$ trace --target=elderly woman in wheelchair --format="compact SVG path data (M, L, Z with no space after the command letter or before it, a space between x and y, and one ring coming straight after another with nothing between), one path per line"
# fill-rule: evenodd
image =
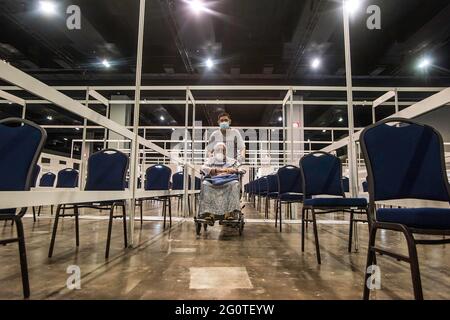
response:
M220 224L231 225L236 227L243 228L243 216L241 212L240 204L241 190L240 177L243 172L238 169L240 163L236 160L226 156L226 145L223 143L217 143L214 147L214 151L211 157L208 158L202 168L202 172L204 176L201 188L199 208L199 213L196 219L197 229L198 235L203 222L205 228L209 225L214 225L215 220L219 220Z

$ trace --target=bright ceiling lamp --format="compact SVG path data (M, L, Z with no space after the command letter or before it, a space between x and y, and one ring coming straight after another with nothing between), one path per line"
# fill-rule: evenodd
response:
M318 58L314 58L311 62L311 68L315 70L319 68L321 64L321 60Z
M102 65L106 68L110 68L111 66L110 62L106 59L105 58L102 62Z
M203 2L204 1L198 0L186 0L186 1L189 5L192 11L197 14L207 11L207 8Z
M419 62L418 67L423 70L426 69L431 66L431 60L428 58L422 58Z
M40 1L39 4L39 10L43 13L47 15L52 15L56 13L56 4L50 1Z
M214 62L211 58L207 58L207 61L206 59L205 64L208 69L212 69L214 66Z
M344 0L344 7L346 11L350 14L354 14L360 8L361 4L361 0Z

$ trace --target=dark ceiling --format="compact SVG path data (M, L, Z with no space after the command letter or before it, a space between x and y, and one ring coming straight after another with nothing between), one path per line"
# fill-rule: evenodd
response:
M142 79L144 85L247 84L345 85L345 73L341 1L321 0L204 0L210 11L194 14L184 0L147 0ZM39 0L0 0L0 58L50 85L134 85L135 75L139 0L89 0L57 1L57 14L45 17L38 9ZM450 1L444 0L362 0L361 10L351 19L351 39L353 78L354 85L381 86L448 86L450 82ZM268 106L200 106L197 117L205 123L212 124L219 109L233 112L236 126L276 125L281 110ZM336 120L340 114L345 115L345 108L329 107L306 107L305 117L307 126L346 126ZM166 111L172 121L166 125L184 125L184 111L181 106L144 106L140 124L162 125L155 114ZM47 123L46 116L52 112L57 123L81 124L81 120L56 108L45 106L31 106L27 116L39 123ZM381 30L369 30L366 26L365 8L373 3L381 8ZM82 11L81 30L69 30L66 26L66 7L72 4L78 5ZM356 110L356 126L364 126L370 122L370 110ZM282 93L247 93L246 98L282 99ZM417 70L417 62L424 56L432 57L432 66L425 72ZM18 111L2 105L0 109L0 117L11 115ZM322 64L318 70L313 70L310 65L313 57L320 57ZM324 99L325 93L306 93L308 99ZM210 71L205 66L206 57L211 57L216 64ZM327 94L326 99L343 99L339 93ZM229 93L222 98L241 98L238 93ZM111 62L111 68L105 68L101 62L104 58ZM370 101L376 98L375 94L359 97ZM422 98L418 95L408 97L409 101ZM71 138L79 132L65 132ZM55 133L55 140L62 142L58 137L61 133ZM117 92L103 92L108 97ZM380 113L393 111L388 108ZM204 95L209 99L215 95Z

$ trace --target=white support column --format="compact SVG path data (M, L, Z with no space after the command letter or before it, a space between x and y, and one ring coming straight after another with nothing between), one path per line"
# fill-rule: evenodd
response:
M344 35L346 76L347 105L348 109L349 140L348 147L349 170L350 180L350 190L352 197L357 197L357 183L356 160L355 158L356 154L355 150L354 129L353 95L352 84L351 52L350 39L349 12L346 8L346 0L343 0L343 19Z
M26 115L27 107L25 103L22 109L22 119L25 119L26 117Z
M398 113L399 111L399 107L398 94L398 90L396 87L395 92L395 113Z
M145 21L145 0L140 0L139 15L138 40L137 51L136 78L134 111L133 128L133 133L135 138L132 144L131 153L131 164L130 171L129 186L132 190L131 209L129 212L128 234L129 240L129 245L134 246L134 221L136 205L137 177L137 172L139 152L139 145L138 132L140 108L140 95L141 79L142 67L143 45Z
M183 200L183 215L184 217L189 216L188 203L188 192L189 188L188 184L189 170L187 163L187 151L188 143L187 145L188 137L188 131L189 109L189 87L186 88L185 107L185 121L184 148L184 154L183 177L183 195L184 193Z
M82 145L81 146L81 161L80 165L79 184L79 188L81 191L84 190L84 187L86 179L86 172L87 162L88 156L86 152L86 148L87 128L87 120L85 117L83 120ZM88 108L89 106L89 88L87 88L86 92L86 96L85 107Z
M105 149L107 148L107 144L106 140L108 139L108 130L106 127L104 130L104 141L105 139L103 146L104 150ZM109 118L110 118L110 106L108 102L108 105L106 107L106 117Z
M287 154L286 137L286 122L285 107L285 103L283 103L282 108L282 123L283 127L282 131L283 135L283 164L286 165L287 163L287 159L286 152Z
M294 166L294 129L293 125L294 121L293 114L294 116L293 99L293 91L291 88L289 91L289 112L290 116L288 118L288 126L290 133L290 147L291 155L290 164Z

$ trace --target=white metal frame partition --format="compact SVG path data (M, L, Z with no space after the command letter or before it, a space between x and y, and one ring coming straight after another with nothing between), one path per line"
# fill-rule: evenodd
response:
M288 107L292 109L295 104L306 105L336 105L347 106L348 126L349 136L323 149L330 152L348 145L351 190L353 195L357 193L356 178L356 160L355 143L358 139L359 132L354 133L353 108L358 105L366 105L367 101L353 101L353 93L358 91L375 92L395 92L396 100L394 104L398 111L398 92L439 92L434 95L394 114L401 117L411 118L450 103L450 88L429 88L353 87L351 68L349 17L347 10L343 9L346 75L347 82L345 87L317 86L141 86L142 59L145 11L145 0L140 0L137 54L136 81L134 86L64 86L50 87L15 68L4 61L0 61L0 77L13 85L0 87L0 97L23 107L23 116L25 116L26 106L33 103L50 103L67 110L84 119L83 134L83 141L86 141L87 121L91 121L128 139L132 143L131 154L130 181L134 181L130 190L122 192L97 192L71 191L47 192L43 191L23 192L0 192L0 208L22 207L42 205L123 199L131 200L133 210L129 210L131 223L129 223L130 243L133 244L134 215L135 198L155 196L159 194L137 190L137 171L139 151L140 146L153 150L170 158L169 152L138 135L140 107L147 104L184 104L186 112L184 146L187 151L189 109L192 105L193 119L191 130L195 130L195 104L238 104L281 105L283 111ZM88 108L90 103L99 103L108 107L115 103L124 103L124 101L110 101L97 92L110 89L134 91L134 118L132 131L124 127ZM258 90L287 92L283 100L196 100L191 91L213 91L217 92L239 90ZM296 91L345 91L347 95L346 101L294 101L293 96ZM141 100L141 91L186 91L185 100ZM81 90L86 92L86 101L76 101L57 90ZM25 90L43 99L28 101L14 96L8 91ZM194 175L195 168L189 160L185 151L184 159L177 159L184 167L186 183L189 174ZM286 130L288 126L284 112L282 130ZM291 147L290 161L294 161L294 153ZM185 182L184 195L193 192L188 190ZM291 134L291 146L296 141ZM184 208L186 208L187 197L185 197ZM286 147L286 135L283 135Z

